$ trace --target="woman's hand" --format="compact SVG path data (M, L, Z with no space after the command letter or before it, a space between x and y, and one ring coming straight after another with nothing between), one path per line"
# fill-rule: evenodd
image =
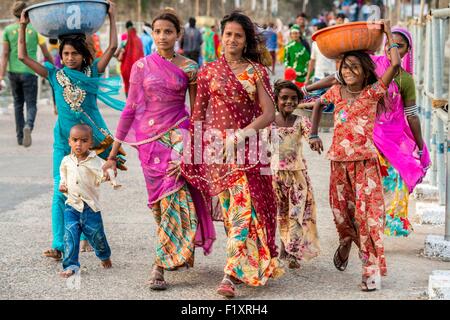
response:
M29 18L28 13L24 11L22 11L21 16L19 21L20 25L24 25L24 26L28 25L30 21Z
M181 175L181 163L179 160L175 160L173 161L169 161L169 166L166 171L167 176L169 177L176 176L176 181L178 180Z
M116 161L111 159L106 161L102 168L104 175L105 178L106 176L106 181L110 181L110 177L108 173L108 170L113 170L115 178L116 176L117 178L117 163Z
M391 25L390 20L384 20L384 19L380 21L383 25L383 31L386 35L390 35L391 33Z
M309 139L310 148L314 151L317 151L320 155L323 151L323 145L322 141L318 136L317 138L313 138Z

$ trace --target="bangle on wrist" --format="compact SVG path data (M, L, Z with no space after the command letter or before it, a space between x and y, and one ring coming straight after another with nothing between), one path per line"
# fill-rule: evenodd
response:
M394 43L392 44L388 47L388 51L389 51L393 48L397 48L398 50L399 46L397 43Z

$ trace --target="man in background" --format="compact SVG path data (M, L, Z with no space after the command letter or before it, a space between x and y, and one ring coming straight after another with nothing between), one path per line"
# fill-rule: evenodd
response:
M19 22L22 12L27 6L26 2L22 1L15 1L12 6L12 13L16 19L15 23L8 25L4 30L2 38L3 40L3 52L0 64L0 85L5 76L7 70L14 102L17 144L29 147L32 143L31 134L33 130L37 112L38 78L35 73L18 59L18 38L20 25ZM37 61L37 47L39 46L44 56L51 64L55 63L47 48L45 39L29 24L26 30L26 38L27 50L29 57ZM24 115L24 103L27 109L26 116L26 122Z

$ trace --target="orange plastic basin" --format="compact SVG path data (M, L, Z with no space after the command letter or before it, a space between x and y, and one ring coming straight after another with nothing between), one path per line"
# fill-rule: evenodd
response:
M353 22L340 25L333 26L322 29L313 34L312 39L316 42L319 49L323 55L330 59L335 59L347 51L354 51L361 50L374 52L378 50L382 44L383 40L383 24L375 22Z

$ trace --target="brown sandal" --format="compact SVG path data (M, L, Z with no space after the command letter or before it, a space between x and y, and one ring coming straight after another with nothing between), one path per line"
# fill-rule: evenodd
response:
M43 256L54 259L54 260L59 261L62 259L62 252L56 249L49 249L43 252Z
M163 272L159 270L157 266L155 265L151 273L151 278L148 282L150 286L150 289L159 291L166 290L167 288L167 283L164 279L164 277Z

